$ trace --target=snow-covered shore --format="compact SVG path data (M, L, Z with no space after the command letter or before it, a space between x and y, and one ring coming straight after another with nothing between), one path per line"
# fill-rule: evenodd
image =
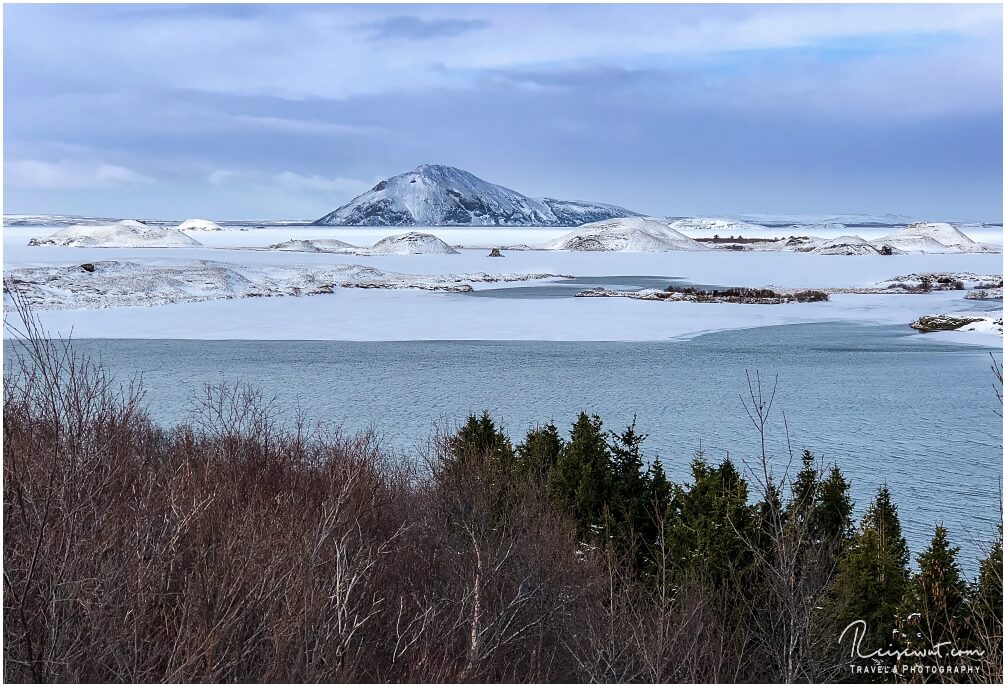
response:
M168 248L123 248L27 246L28 238L46 234L36 226L4 228L4 275L30 268L40 268L39 275L66 273L54 282L56 309L41 313L44 325L76 337L268 339L412 340L421 339L573 340L659 340L719 330L794 323L853 320L906 326L925 313L963 311L1001 314L1001 302L964 300L965 291L935 291L925 294L837 294L827 303L771 306L676 302L654 312L653 304L629 299L537 298L526 293L509 298L482 298L463 293L422 293L418 289L460 291L459 283L476 289L536 285L528 280L490 283L475 277L571 275L585 277L653 276L711 286L777 287L783 289L875 290L880 283L898 276L931 273L1002 274L1002 255L977 253L835 256L775 251L736 252L719 250L652 252L532 250L503 250L504 258L489 258L486 248L511 243L542 244L570 231L563 228L434 228L425 230L458 249L458 254L394 255L348 255L272 250L268 247L291 239L334 240L369 246L388 236L388 228L296 227L278 226L242 231L225 225L222 231L199 232L200 246ZM82 271L81 264L134 263L117 277L122 300L108 307L100 293L83 299L72 286L96 275ZM332 284L335 292L304 298L243 298L265 285L277 293L302 294ZM338 288L365 273L373 280L379 272L391 287L373 290ZM180 270L166 283L153 267L212 264L214 269ZM143 288L134 282L143 273Z
M525 282L559 277L553 274L491 274L485 273L420 275L389 272L362 265L345 264L325 266L315 265L248 266L213 261L161 260L157 261L102 261L84 264L17 268L6 273L4 288L17 291L25 302L36 311L57 310L87 310L144 306L149 307L223 299L267 297L292 297L327 294L338 288L381 289L414 289L463 293L473 291L473 283Z

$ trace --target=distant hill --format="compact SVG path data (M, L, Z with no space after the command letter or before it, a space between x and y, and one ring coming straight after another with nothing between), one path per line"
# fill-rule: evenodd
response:
M469 225L544 226L579 226L590 222L621 217L640 216L635 212L613 205L581 201L558 200L551 198L534 199L515 191L486 181L464 170L444 165L421 165L414 170L386 179L351 201L314 222L318 225L358 226L434 226Z

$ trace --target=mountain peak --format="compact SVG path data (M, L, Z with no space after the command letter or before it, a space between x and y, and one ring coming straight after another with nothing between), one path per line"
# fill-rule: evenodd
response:
M419 165L412 171L413 173L422 174L433 172L442 172L446 171L457 172L461 172L465 171L449 165L441 164L433 164L425 163Z
M315 222L321 225L434 226L451 225L571 226L616 217L634 216L639 214L616 206L588 202L530 198L518 192L486 181L462 169L442 164L421 164L411 171L385 179L366 192Z

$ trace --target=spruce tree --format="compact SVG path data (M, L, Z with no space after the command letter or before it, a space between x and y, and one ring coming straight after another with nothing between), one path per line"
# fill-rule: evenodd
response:
M986 671L981 677L981 681L1002 682L1003 650L1003 597L1002 522L998 529L998 538L990 548L985 558L980 561L978 575L970 591L968 620L970 640L973 646L985 652L985 661Z
M841 550L851 540L853 532L852 520L853 502L849 494L849 484L838 467L833 465L827 478L820 482L818 486L813 523L814 534L817 539L836 543Z
M589 416L582 411L571 429L569 441L564 444L550 478L550 490L558 502L568 509L577 523L582 535L598 532L604 519L610 496L611 480L610 455L600 419L597 415Z
M689 487L674 487L667 530L670 548L675 552L675 564L681 570L691 570L704 575L716 586L730 580L750 567L753 557L749 544L757 539L754 509L747 504L747 485L728 457L717 467L710 466L699 453L692 464L693 484Z
M611 457L611 475L612 479L610 509L613 514L630 526L638 525L646 509L647 492L646 479L640 447L646 436L637 433L635 429L636 421L634 417L632 423L621 433L610 432L611 440L608 445Z
M921 635L921 641L930 646L938 642L962 640L967 586L962 577L957 558L960 548L951 545L946 528L937 526L930 544L918 557L919 572L913 576L911 587L903 605L901 616L910 628L915 628L917 632L908 632L909 637Z
M513 450L509 438L501 429L497 428L489 413L485 411L480 418L472 414L468 417L466 422L449 441L449 446L456 459L483 458L490 459L505 467L510 467L513 462Z
M867 628L863 647L886 648L891 645L898 610L909 584L909 554L907 544L902 534L899 516L886 483L864 514L859 530L840 561L836 584L838 617L840 622L839 633L848 623L858 620L866 621Z
M655 514L665 514L670 504L670 498L672 486L665 473L661 460L659 456L654 458L648 470L647 480L648 496L648 512Z
M808 450L804 450L801 458L802 466L792 486L792 498L788 510L788 516L794 518L800 523L807 523L812 516L817 498L818 492L818 472L814 464L815 460L813 454Z
M551 472L557 463L564 443L554 423L551 422L543 426L536 426L529 430L525 438L516 448L516 457L519 472L524 475L547 480Z

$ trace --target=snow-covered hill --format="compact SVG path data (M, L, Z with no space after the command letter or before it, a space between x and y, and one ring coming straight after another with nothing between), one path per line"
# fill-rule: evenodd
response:
M215 222L203 219L187 219L177 226L178 231L221 231L222 227Z
M576 251L616 251L639 252L685 251L705 251L706 247L674 229L666 222L655 218L637 217L630 217L606 220L587 224L543 246L548 249Z
M352 254L359 249L358 247L346 242L335 239L314 239L308 240L293 239L269 246L273 250L295 252L318 253L339 253Z
M28 244L32 246L50 245L72 247L95 247L114 248L137 247L173 247L202 246L200 242L188 236L175 228L150 226L134 220L124 220L114 224L106 225L74 225L58 231L47 237L32 238Z
M859 236L853 235L843 235L827 241L810 251L812 254L827 255L880 255L881 251L865 239Z
M327 253L370 256L377 255L388 255L457 254L458 251L434 235L420 232L410 232L382 238L371 247L361 247L336 239L292 239L269 247L273 250L315 253Z
M928 253L949 252L992 252L996 249L975 242L952 224L943 222L916 222L883 237L874 243L888 245L905 252L924 252Z
M485 181L466 171L445 165L421 165L414 170L386 179L348 203L316 221L318 225L411 226L480 225L548 226L570 226L613 217L632 216L638 214L616 206L576 201L530 198L516 191Z
M370 254L377 255L404 255L427 254L455 254L459 252L437 237L427 233L415 232L390 236L380 240L370 249Z

